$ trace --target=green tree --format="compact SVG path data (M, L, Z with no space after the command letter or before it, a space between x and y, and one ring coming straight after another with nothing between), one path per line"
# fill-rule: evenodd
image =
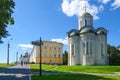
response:
M109 65L120 65L120 51L117 47L109 45L107 45L109 57Z
M120 45L118 45L117 48L120 49Z
M6 29L9 24L11 25L14 24L14 18L12 16L13 10L15 7L15 2L12 0L0 0L0 43L4 42L2 40L2 38L7 38L5 37L9 36L9 34L7 30Z
M66 65L68 64L68 52L66 51L64 51L63 56L63 64Z

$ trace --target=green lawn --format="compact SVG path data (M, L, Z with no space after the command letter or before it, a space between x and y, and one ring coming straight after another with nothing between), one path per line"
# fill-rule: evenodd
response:
M15 64L11 64L7 65L9 64L0 63L0 69L3 68L13 66Z
M120 72L120 66L65 66L49 65L42 65L42 70L46 71L57 72L80 72L95 73L99 73L103 74L101 73L108 74L106 73L111 74L114 72ZM52 75L42 75L42 77L39 77L39 75L32 75L32 80L120 80L120 76L99 76L95 75L79 74L66 74L62 75L64 74L59 75L61 74L57 75L58 74L54 75L50 74ZM39 71L39 64L31 64L30 67L31 65L31 70L34 71Z
M32 80L120 80L120 76L103 76L89 75L82 74L78 75L44 75L41 77L37 76L39 75L34 75L32 76Z
M30 64L31 70L34 71L39 71L39 64ZM55 65L42 65L42 70L47 70L51 69L55 67Z
M47 71L60 72L83 72L94 73L98 73L111 74L114 72L120 72L120 66L63 66L49 65L42 65L42 70ZM31 70L35 71L39 71L39 64L31 64Z

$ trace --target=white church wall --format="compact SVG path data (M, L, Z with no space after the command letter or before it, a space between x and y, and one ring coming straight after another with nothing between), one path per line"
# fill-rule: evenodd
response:
M70 52L69 53L70 57L69 55L70 59L70 65L76 65L80 64L79 61L80 63L79 58L79 44L78 40L79 42L79 37L77 36L72 37L70 39L69 48Z
M82 42L81 38L79 38L79 55L80 53L79 60L80 61L79 64L82 65L83 63L83 40Z
M88 45L87 49L88 47L87 51L88 49L87 56L87 65L94 65L94 52L93 54L94 50L93 52L93 46L94 44L93 43L95 42L94 38L95 36L92 32L91 34L89 33L88 37L87 35L87 40L86 40L88 44L87 47Z
M98 52L97 57L97 65L106 65L107 64L106 62L107 58L106 60L107 51L106 53L107 49L107 45L106 47L107 43L106 45L106 38L105 40L106 37L102 35L98 35L97 39L98 37L97 42L98 45L97 50L97 54ZM96 44L96 46L97 46L97 45Z

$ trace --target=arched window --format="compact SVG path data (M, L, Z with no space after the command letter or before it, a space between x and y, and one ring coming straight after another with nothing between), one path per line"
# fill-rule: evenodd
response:
M103 54L103 44L101 44L101 56L105 56Z
M72 44L72 55L75 55L74 50L74 44Z
M85 43L83 41L83 54L85 54Z
M86 44L86 51L88 55L89 53L88 49L89 51L89 45L87 41Z
M85 18L85 26L87 26L87 20Z
M90 44L90 52L92 55L92 41Z

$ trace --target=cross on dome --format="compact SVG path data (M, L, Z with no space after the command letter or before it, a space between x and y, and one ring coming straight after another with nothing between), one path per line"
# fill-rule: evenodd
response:
M89 6L86 6L86 2L84 8L85 14L87 11L87 7Z

